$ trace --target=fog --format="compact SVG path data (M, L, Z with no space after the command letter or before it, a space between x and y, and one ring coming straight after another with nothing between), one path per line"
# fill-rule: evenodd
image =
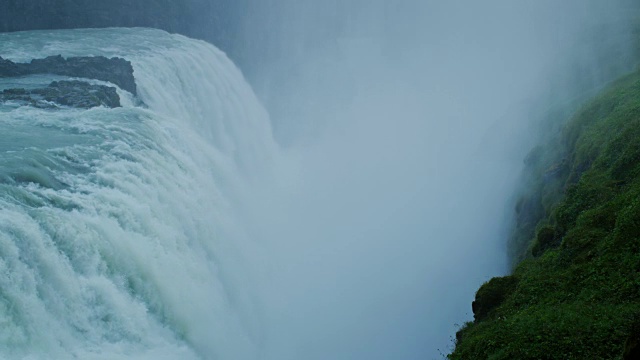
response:
M273 181L255 186L248 230L255 239L267 268L258 293L264 308L262 344L266 359L438 359L450 351L457 328L472 319L471 304L477 287L492 277L509 273L506 244L522 160L539 138L541 116L550 102L560 104L593 91L631 67L622 7L610 1L494 1L271 0L245 6L243 68L269 112L282 152ZM602 34L596 42L590 34Z

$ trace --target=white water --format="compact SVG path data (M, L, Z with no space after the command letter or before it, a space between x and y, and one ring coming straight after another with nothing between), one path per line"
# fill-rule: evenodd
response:
M0 108L0 169L3 181L0 187L0 358L53 359L254 359L261 340L260 307L253 294L256 278L250 270L260 247L245 236L237 220L238 203L253 183L245 174L259 175L276 153L267 116L238 70L221 52L206 43L154 30L134 29L116 29L0 34L0 55L16 62L52 55L97 55L125 57L133 63L140 98L147 106L135 106L132 97L121 91L125 108L53 111L5 106ZM55 77L39 76L20 81L45 84Z

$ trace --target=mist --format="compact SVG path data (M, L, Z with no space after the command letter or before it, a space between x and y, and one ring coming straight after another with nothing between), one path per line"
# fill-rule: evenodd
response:
M456 330L473 316L470 306L477 288L492 277L509 273L506 249L514 197L524 157L541 135L540 118L549 102L561 103L585 94L630 69L621 5L594 1L452 1L281 1L265 1L248 7L244 31L248 67L244 69L270 114L276 137L283 147L274 182L256 181L248 228L263 253L262 259L268 267L259 290L264 306L262 349L270 359L440 359L451 350ZM606 31L605 42L593 41L589 35ZM605 53L615 48L615 56Z

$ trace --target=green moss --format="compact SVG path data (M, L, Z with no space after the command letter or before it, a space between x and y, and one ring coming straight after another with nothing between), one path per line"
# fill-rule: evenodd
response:
M536 238L531 251L533 256L537 257L544 253L547 250L558 245L558 238L556 234L555 228L553 226L545 225L539 229L537 233Z
M548 146L535 148L527 159L528 189L517 203L515 228L511 240L512 253L518 262L512 276L493 279L479 289L474 304L475 321L467 324L458 332L455 350L448 358L457 359L631 359L640 349L640 245L640 71L621 79L576 113L556 139L551 140Z
M508 276L504 277L496 277L485 283L477 292L475 300L472 305L474 316L477 321L488 318L497 307L502 304L505 300L515 289L518 282L517 277L513 276Z

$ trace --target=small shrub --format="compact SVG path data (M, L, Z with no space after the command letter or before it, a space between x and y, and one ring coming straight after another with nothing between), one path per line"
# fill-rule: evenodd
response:
M517 278L513 276L506 276L504 277L497 277L490 280L480 287L476 294L475 300L472 304L472 308L475 320L479 321L488 317L492 311L500 305L515 289L517 285Z
M560 242L556 239L555 232L555 228L551 226L547 225L538 230L534 244L531 251L534 257L538 257L544 253L548 249L558 246Z

